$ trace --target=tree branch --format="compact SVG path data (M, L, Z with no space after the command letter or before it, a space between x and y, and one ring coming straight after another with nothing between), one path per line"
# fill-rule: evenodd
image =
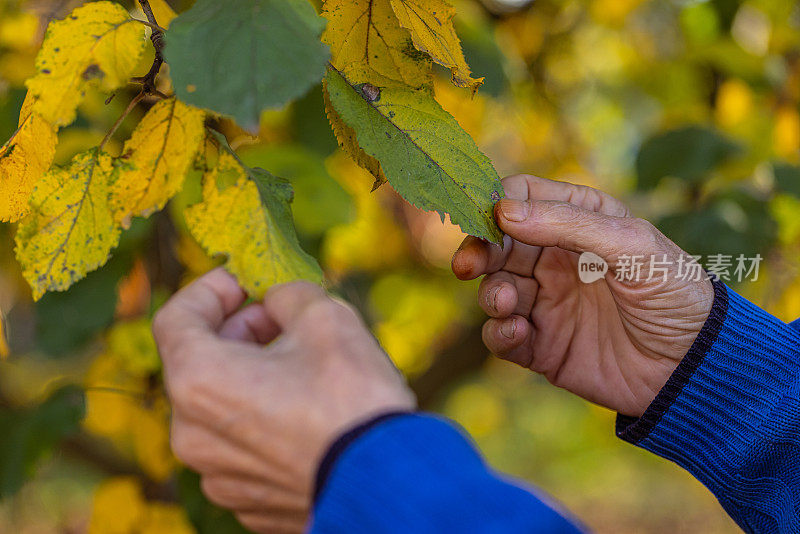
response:
M163 63L164 35L163 31L156 20L148 0L138 0L147 19L149 25L152 29L151 38L155 51L155 57L152 66L145 76L133 79L134 82L143 84L143 92L149 95L160 94L156 89L155 80Z

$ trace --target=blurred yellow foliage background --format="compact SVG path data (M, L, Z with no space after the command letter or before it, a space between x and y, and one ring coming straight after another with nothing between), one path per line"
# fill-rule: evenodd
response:
M475 96L450 84L448 71L438 70L435 82L436 97L473 137L502 175L523 172L598 187L622 199L692 253L762 254L759 280L736 285L736 289L788 322L800 316L800 6L781 0L457 0L457 26L472 73L487 80ZM452 417L468 430L493 466L543 487L599 533L736 532L736 528L706 489L677 467L617 440L613 433L614 414L574 398L525 371L489 358L480 341L481 314L475 302L476 283L458 283L449 272L449 259L463 236L448 222L409 207L386 185L371 193L373 178L337 149L324 116L319 87L287 109L264 112L257 139L225 122L221 125L244 161L290 179L295 189L294 213L304 247L320 259L330 289L360 308L384 348L408 376L424 407ZM0 224L0 355L11 354L0 363L0 413L21 413L66 383L80 384L86 392L86 414L80 432L39 456L20 491L0 501L0 532L32 533L236 532L235 527L198 497L196 480L183 472L169 450L169 410L160 377L160 363L149 329L152 312L176 289L220 262L206 256L187 231L181 212L201 197L199 171L163 213L133 223L108 265L63 294L48 295L35 305L13 257L13 226ZM0 140L12 134L47 21L66 15L80 0L0 0ZM79 121L60 132L55 161L60 164L99 142L130 99L124 90L107 104L107 95L91 92L78 109ZM160 14L186 10L191 0L150 1ZM117 138L128 136L150 102L126 119ZM680 144L687 127L697 128L690 144ZM149 48L137 72L145 72L153 58ZM677 131L678 145L658 136ZM118 154L121 143L112 140L106 149ZM645 158L647 146L662 158ZM170 92L166 74L159 89ZM122 3L135 14L134 1Z

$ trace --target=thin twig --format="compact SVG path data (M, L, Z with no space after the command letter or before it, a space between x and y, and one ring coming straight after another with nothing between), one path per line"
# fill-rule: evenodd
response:
M132 19L133 20L151 28L151 29L162 32L162 33L166 31L166 29L162 27L157 24L151 23L151 22L135 18L136 17L131 17Z
M143 89L137 96L133 98L129 104L111 128L98 146L98 150L102 150L105 145L110 139L128 115L141 100L147 96Z
M155 57L152 66L146 75L138 79L142 83L144 91L149 94L154 94L157 90L155 84L155 79L159 72L164 60L163 56L164 40L164 30L159 27L148 0L139 0L142 10L153 30L150 37L155 50Z

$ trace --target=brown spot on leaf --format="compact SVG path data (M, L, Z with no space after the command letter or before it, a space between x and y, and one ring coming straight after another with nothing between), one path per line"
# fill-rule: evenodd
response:
M103 78L105 74L100 67L96 64L92 64L87 67L82 74L82 78L85 80L99 79Z
M369 83L365 83L361 89L363 95L366 100L370 102L376 102L380 97L381 92L379 88Z

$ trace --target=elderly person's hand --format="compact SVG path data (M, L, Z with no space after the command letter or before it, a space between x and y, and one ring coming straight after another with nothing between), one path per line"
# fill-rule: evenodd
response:
M241 308L247 296L230 275L218 268L176 294L158 313L153 329L164 363L166 386L173 405L172 446L178 458L201 474L203 491L214 502L233 511L244 525L257 532L303 532L310 507L316 469L326 450L341 433L381 412L414 409L415 400L401 377L353 309L328 297L320 286L300 282L274 287L264 300Z
M453 270L461 280L486 275L479 289L479 303L490 317L483 329L484 343L499 356L545 375L550 382L589 400L630 416L641 416L696 339L712 307L714 292L708 277L685 276L693 259L646 221L631 216L629 210L616 199L591 188L519 174L503 181L507 197L495 206L496 221L507 235L504 249L468 236L453 258ZM582 283L579 278L578 256L585 251L597 254L610 265L606 275L593 283ZM633 271L624 272L619 269L639 265L642 277L636 282Z

